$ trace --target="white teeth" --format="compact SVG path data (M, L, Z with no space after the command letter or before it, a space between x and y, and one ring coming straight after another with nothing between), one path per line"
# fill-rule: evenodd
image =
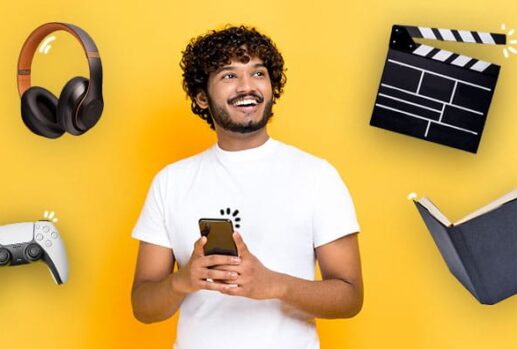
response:
M241 99L243 100L239 100L234 103L235 106L250 105L256 105L258 104L256 100L254 99Z

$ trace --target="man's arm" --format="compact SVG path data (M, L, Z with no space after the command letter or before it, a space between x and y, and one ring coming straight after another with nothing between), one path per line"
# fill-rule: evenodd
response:
M286 303L320 318L347 318L355 316L361 310L363 301L363 288L357 234L352 234L316 248L316 254L322 277L322 281L309 281L292 277L282 274L280 277L284 286L279 298Z
M165 320L175 314L187 294L201 289L218 290L220 284L208 281L205 279L221 280L221 282L231 282L237 277L236 273L225 271L218 271L211 268L214 266L223 264L228 265L236 265L240 264L240 259L235 257L214 255L210 256L204 256L203 247L206 242L206 237L202 237L195 242L193 253L189 261L185 267L173 272L175 260L172 250L168 248L144 242L140 243L132 291L132 304L134 316L141 322L148 323Z
M134 316L140 321L145 323L149 323L166 319L172 316L177 310L184 298L184 294L173 292L173 270L175 259L171 249L141 241L140 243L132 290L132 304Z
M216 269L223 270L229 270L238 272L239 276L234 282L240 286L235 288L227 286L221 292L231 295L237 295L257 299L266 299L277 298L299 310L321 318L342 318L353 317L361 310L363 299L363 291L357 234L351 234L316 248L316 253L322 276L323 281L310 281L272 271L263 266L260 262L247 248L239 234L235 233L234 238L243 262L238 267L221 266Z

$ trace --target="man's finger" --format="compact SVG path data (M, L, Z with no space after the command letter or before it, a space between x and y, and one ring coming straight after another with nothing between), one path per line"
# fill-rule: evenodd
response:
M221 288L220 292L227 295L238 296L244 296L244 291L242 287L241 287L237 284L229 284L231 285L226 285Z
M236 272L226 271L222 271L210 269L205 269L203 273L203 279L209 279L221 281L230 281L234 280L238 278L238 273Z
M226 271L233 272L237 272L241 271L241 267L238 265L220 265L210 268L213 270Z
M233 234L233 238L237 248L239 256L243 256L250 252L248 250L248 249L242 238L242 237L239 232L234 232Z
M210 255L208 256L204 256L200 261L200 266L210 268L208 267L212 267L220 265L239 265L241 261L242 260L238 257L223 255Z
M203 248L207 241L207 239L205 236L201 236L195 243L194 246L193 255L197 257L201 257L204 256L204 252Z
M200 286L200 288L208 290L218 291L221 292L224 288L226 284L210 281L201 281Z

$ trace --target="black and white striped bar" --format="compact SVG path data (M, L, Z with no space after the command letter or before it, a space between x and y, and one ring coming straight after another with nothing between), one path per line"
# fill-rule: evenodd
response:
M506 35L502 34L473 31L450 29L445 29L415 26L404 26L407 30L410 36L414 38L420 38L444 41L448 41L470 43L504 45L506 44Z
M480 72L494 73L493 72L494 69L498 69L497 66L485 61L480 60L466 56L457 54L446 50L437 49L427 45L419 44L413 52L414 54L425 57L430 58L449 64L451 64Z

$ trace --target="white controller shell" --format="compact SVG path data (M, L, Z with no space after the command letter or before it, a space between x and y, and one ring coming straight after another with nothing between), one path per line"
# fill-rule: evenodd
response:
M68 264L66 252L64 244L55 226L49 221L44 221L17 223L0 226L0 249L9 250L11 256L10 265L25 264L30 262L21 251L32 244L36 244L40 246L43 252L40 258L46 263L56 284L64 284L68 279Z

